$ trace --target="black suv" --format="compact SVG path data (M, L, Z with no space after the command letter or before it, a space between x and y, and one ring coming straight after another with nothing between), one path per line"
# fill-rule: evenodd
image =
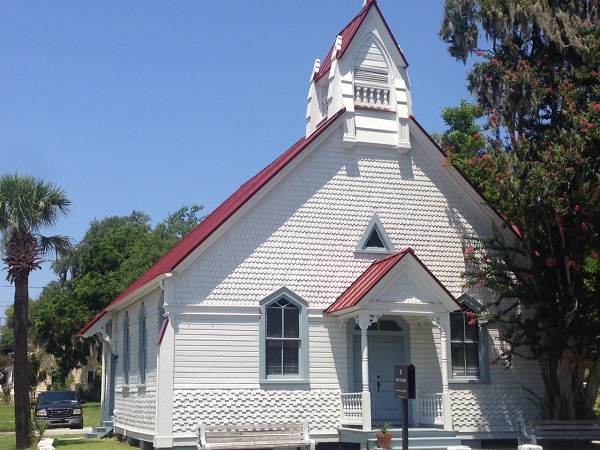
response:
M83 429L83 412L81 404L74 391L47 391L39 393L35 406L34 417L35 423L43 422L47 423L49 427L65 427Z

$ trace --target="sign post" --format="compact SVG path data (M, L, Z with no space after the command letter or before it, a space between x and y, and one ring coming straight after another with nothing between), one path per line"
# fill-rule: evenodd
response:
M408 399L416 399L415 378L415 366L411 364L409 365L395 365L394 370L394 384L395 396L398 398L402 398L403 408L402 441L402 450L408 450L408 416L409 412L408 403Z

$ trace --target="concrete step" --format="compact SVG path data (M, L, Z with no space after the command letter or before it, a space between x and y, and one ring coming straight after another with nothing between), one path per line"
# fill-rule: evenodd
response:
M112 421L103 421L100 426L92 428L92 432L83 435L87 438L101 438L112 432L114 428Z

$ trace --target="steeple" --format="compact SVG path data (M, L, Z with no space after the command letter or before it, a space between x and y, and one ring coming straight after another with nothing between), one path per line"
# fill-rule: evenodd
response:
M323 62L316 60L311 74L306 117L307 124L306 137L310 136L322 123L342 109L346 109L343 146L349 150L358 144L388 148L395 148L403 154L410 149L410 139L408 121L412 111L409 81L407 71L408 64L378 7L376 0L364 0L362 10L337 36L334 44Z

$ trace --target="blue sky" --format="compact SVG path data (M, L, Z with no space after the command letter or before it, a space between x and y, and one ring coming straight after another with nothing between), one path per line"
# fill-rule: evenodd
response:
M208 214L245 182L303 136L309 79L315 58L323 59L339 31L360 11L362 0L239 0L199 1L3 2L0 8L0 173L17 172L43 178L64 188L73 201L72 213L47 234L64 234L80 241L92 220L114 215L128 215L133 209L148 213L156 224L183 205L202 204ZM445 130L440 111L469 97L465 87L466 68L448 56L445 45L437 36L443 12L443 0L378 0L378 4L409 63L414 116L429 132ZM30 296L35 297L54 276L47 264L45 269L30 276ZM0 315L13 300L14 290L4 279L5 271L0 281Z

